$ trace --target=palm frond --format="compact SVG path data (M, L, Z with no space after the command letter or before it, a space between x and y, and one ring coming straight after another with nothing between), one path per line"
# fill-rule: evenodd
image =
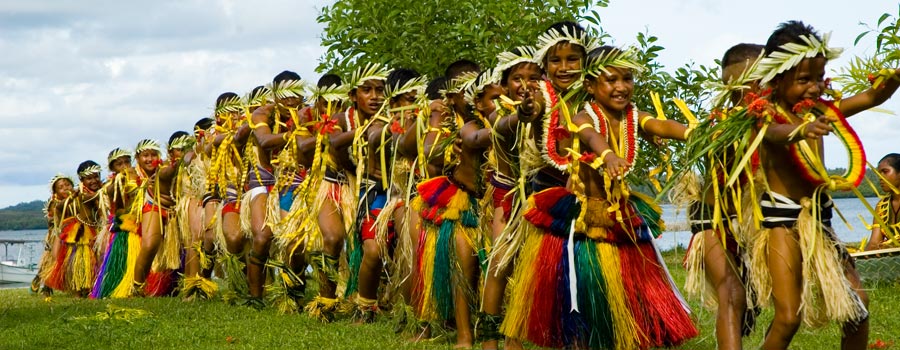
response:
M825 33L821 41L812 36L800 36L805 44L793 43L788 43L780 46L781 51L774 51L760 61L755 71L751 76L752 80L760 80L761 85L770 81L776 76L796 66L805 58L810 58L822 55L829 60L839 57L843 50L840 48L832 48L828 47L828 42L830 38L830 33Z
M426 76L420 76L395 86L387 86L386 88L385 95L388 99L393 98L412 91L416 91L420 93L424 92L428 84L428 80Z
M609 74L608 68L612 67L617 68L624 68L631 69L638 72L642 72L645 68L640 62L637 56L638 48L631 47L624 50L611 50L602 55L593 57L588 59L583 70L583 74L596 77L603 73Z
M734 91L749 89L749 83L753 81L753 75L756 71L759 64L765 55L762 51L758 57L749 64L739 76L735 77L728 83L724 83L717 81L707 81L703 83L704 88L714 92L714 94L711 100L711 110L723 108Z
M239 97L235 96L236 97L229 98L217 104L214 113L215 116L237 112L242 111L243 105L242 101Z
M268 87L264 87L260 89L254 89L249 92L243 96L241 102L244 107L249 106L260 106L265 104L272 98L272 91Z
M345 88L349 91L360 86L365 82L371 80L386 80L389 72L387 68L377 63L370 63L365 66L357 68L353 73L350 80L345 84Z
M308 89L308 85L306 81L302 80L286 80L279 82L276 84L270 84L267 86L272 93L272 96L280 99L298 97L302 98L304 94Z
M535 59L535 48L528 46L521 46L512 51L503 52L497 55L498 64L495 71L499 74L521 63L526 63L524 62L539 64Z

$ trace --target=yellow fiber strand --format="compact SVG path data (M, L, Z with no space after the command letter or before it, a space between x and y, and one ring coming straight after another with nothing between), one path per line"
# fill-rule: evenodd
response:
M432 289L434 274L434 264L429 262L434 261L437 236L439 232L438 226L428 225L422 225L426 231L424 245L425 249L422 255L421 272L420 274L424 288L423 293L422 304L419 309L419 318L423 320L434 320L438 318L435 307L431 302Z
M163 240L153 262L152 268L154 271L169 270L175 270L179 268L181 264L181 253L182 247L178 230L178 224L176 218L171 218L162 229Z
M813 202L807 197L800 201L803 208L798 219L796 228L800 237L800 245L803 256L803 286L801 310L805 323L812 327L820 326L832 320L842 323L858 319L865 311L860 302L858 296L845 278L840 254L834 246L835 242L827 237L827 233L820 223L818 204Z
M122 279L110 295L113 298L126 298L131 296L134 277L134 273L137 256L140 252L141 248L141 237L132 231L129 230L127 244L128 244L126 269Z
M705 245L706 245L704 232L700 232L693 235L685 261L687 273L684 288L685 293L690 297L698 299L707 307L713 310L717 303L716 296L712 289L712 287L706 278L705 271L704 257Z
M539 263L536 259L539 250L541 246L542 232L531 224L527 224L522 227L521 235L525 238L515 265L515 269L508 285L510 298L505 317L500 329L502 333L510 337L521 339L527 339L527 330L529 311L533 303L534 273L535 265Z
M602 270L606 283L606 294L613 320L615 331L617 335L615 340L617 349L634 349L639 348L638 341L640 337L645 337L644 333L639 330L627 303L625 290L622 282L621 265L618 253L618 248L612 244L603 242L597 242L596 245ZM637 278L637 276L630 276L630 278Z

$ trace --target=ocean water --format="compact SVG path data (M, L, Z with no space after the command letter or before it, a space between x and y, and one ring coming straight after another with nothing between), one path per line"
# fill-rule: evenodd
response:
M0 261L15 261L21 264L26 264L37 263L44 249L43 239L45 238L47 230L26 230L6 231L0 230ZM24 240L39 241L21 244L5 242L9 240Z
M847 224L835 213L832 223L833 228L840 239L845 242L858 242L870 236L871 231L867 230L861 221L860 216L868 223L872 223L872 216L863 203L858 198L834 198L835 208L847 219ZM668 231L664 233L657 239L656 243L661 250L678 249L684 249L688 246L691 236L686 224L687 213L683 210L678 213L673 205L661 205L663 212L662 217L669 227L684 229L684 231ZM874 207L879 198L866 198L870 206Z

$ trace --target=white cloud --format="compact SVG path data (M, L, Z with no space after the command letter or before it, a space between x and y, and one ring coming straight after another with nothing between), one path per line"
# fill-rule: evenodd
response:
M46 196L45 182L57 172L73 173L77 164L88 158L104 164L107 152L114 147L133 148L138 139L151 138L164 142L174 130L189 130L195 121L210 114L213 101L223 91L243 92L266 82L283 69L293 70L312 82L319 76L313 71L323 50L318 44L322 26L314 21L319 9L333 1L293 0L236 1L232 0L171 0L140 3L105 0L66 1L0 1L0 74L0 139L4 140L0 158L0 207ZM634 34L647 30L660 38L659 44L666 47L660 58L671 69L692 60L708 65L734 42L763 42L775 25L796 13L824 32L834 30L833 44L847 47L859 31L858 21L873 21L883 12L895 12L895 4L864 1L836 12L833 7L775 1L729 2L714 0L662 1L637 1L613 0L608 8L598 9L605 27L620 45L633 43ZM870 160L876 161L885 153L897 151L889 140L900 138L900 117L864 114L851 120L868 148ZM900 112L897 98L884 107ZM828 162L831 167L837 158L829 155Z

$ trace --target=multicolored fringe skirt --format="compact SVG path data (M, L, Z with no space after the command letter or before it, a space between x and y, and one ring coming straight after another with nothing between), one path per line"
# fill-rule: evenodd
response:
M96 257L92 249L97 232L96 228L84 224L75 218L71 217L62 220L60 231L60 246L53 267L45 277L45 284L51 288L58 290L63 290L78 293L91 291L95 277Z
M460 268L457 255L457 242L460 235L474 251L478 251L476 243L481 241L481 234L477 198L462 189L445 176L441 176L422 182L417 186L418 194L412 204L412 209L421 214L421 228L419 234L419 244L416 250L414 271L416 284L413 290L413 306L419 319L424 321L447 320L452 318L454 310L454 286L462 286L470 305L475 305L474 293Z
M133 279L134 264L140 251L140 237L133 233L137 231L137 224L133 215L121 211L111 218L109 228L112 236L110 240L91 294L91 298L128 297L127 293L123 295L114 295L114 292L120 284L124 283L130 287Z
M658 208L644 198L633 196L629 201L621 203L618 212L608 212L609 202L601 199L589 199L587 203L579 203L575 196L562 187L553 187L530 196L524 215L527 224L523 225L524 244L520 251L510 283L510 303L501 330L507 336L528 340L542 347L576 347L627 349L674 346L698 334L686 304L674 286L662 259L652 242L652 238L662 227ZM574 222L582 205L588 205L584 219L586 232L574 232Z

